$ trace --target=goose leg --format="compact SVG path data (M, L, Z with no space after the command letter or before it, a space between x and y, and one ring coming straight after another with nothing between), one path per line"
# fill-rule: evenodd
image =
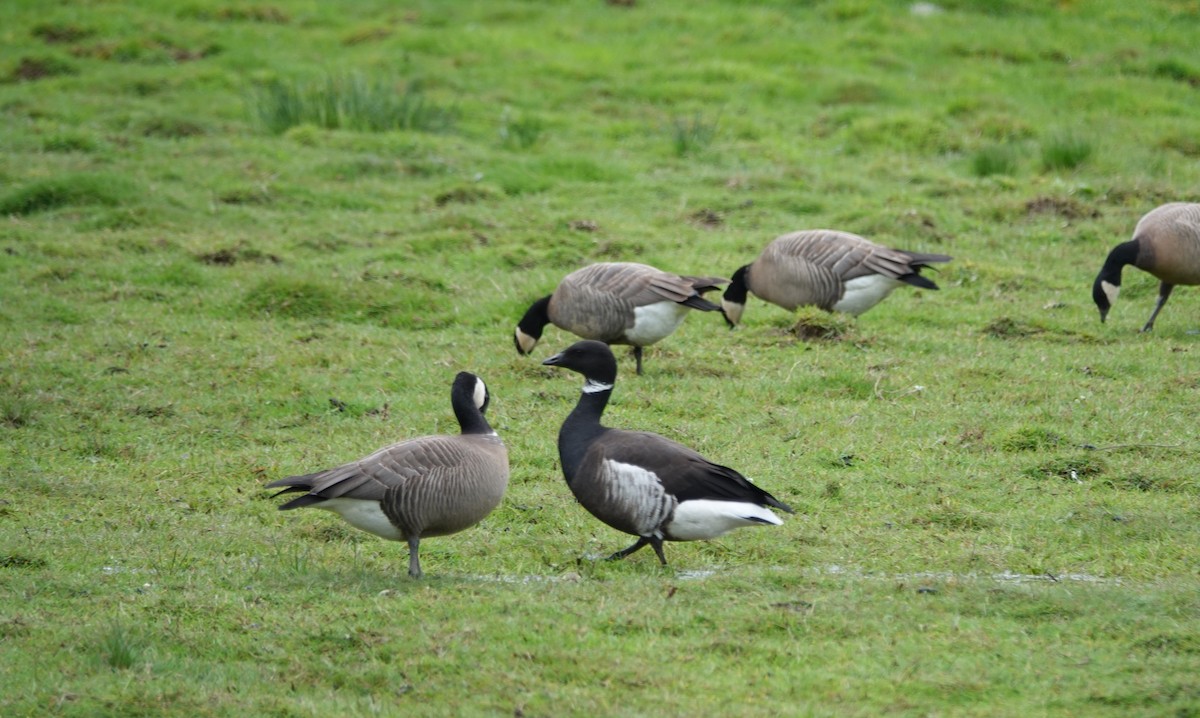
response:
M620 551L614 553L606 560L617 560L622 559L635 552L646 545L651 543L651 540L645 537L639 537L638 541L629 547Z
M1159 295L1154 309L1149 319L1141 331L1148 332L1152 330L1156 317L1167 301L1175 285L1164 282L1160 286Z
M659 559L662 566L667 566L667 562L663 550L663 540L660 538L655 536L648 539L648 541L654 550Z
M419 554L419 536L411 536L406 539L410 550L408 574L413 578L418 579L423 575L420 567Z
M636 361L636 372L638 376L643 374L642 365L643 347L639 346L634 346L632 352Z
M650 545L654 550L662 565L667 565L663 549L663 540L655 536L649 537L641 537L631 546L623 550L617 552L608 557L608 560L617 560L622 559L635 552L646 545Z

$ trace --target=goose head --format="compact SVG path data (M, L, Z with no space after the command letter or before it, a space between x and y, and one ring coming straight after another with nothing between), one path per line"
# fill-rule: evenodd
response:
M544 365L561 367L582 374L589 384L606 385L610 387L615 382L617 371L617 362L609 346L603 342L591 340L583 340L574 344L543 361Z

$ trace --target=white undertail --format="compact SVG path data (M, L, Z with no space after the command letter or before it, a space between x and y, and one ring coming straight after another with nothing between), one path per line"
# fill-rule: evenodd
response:
M681 502L676 508L672 520L666 527L668 536L677 540L702 540L718 537L736 528L759 525L782 525L782 520L771 511L761 506L748 502L742 502L699 499Z

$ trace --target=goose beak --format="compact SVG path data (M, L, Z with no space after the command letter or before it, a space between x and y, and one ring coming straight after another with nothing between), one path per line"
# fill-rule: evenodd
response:
M562 353L558 353L540 362L544 365L554 366L559 364L562 357Z

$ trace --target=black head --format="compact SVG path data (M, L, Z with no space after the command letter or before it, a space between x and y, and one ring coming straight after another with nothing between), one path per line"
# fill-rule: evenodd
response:
M747 299L748 288L747 283L747 276L749 269L749 264L741 267L734 273L728 286L722 296L722 313L729 327L734 328L740 321Z
M1109 284L1106 288L1106 281L1098 277L1094 283L1092 293L1093 299L1099 311L1101 323L1104 323L1112 305L1108 291L1110 287L1114 291L1120 287Z
M591 340L582 340L542 362L545 365L561 367L572 370L584 375L586 379L603 384L614 384L617 372L617 363L609 346L602 342Z
M454 384L450 389L450 400L457 407L461 397L468 399L481 414L487 413L487 407L492 401L492 395L483 380L468 371L460 371L454 379Z
M1126 242L1120 243L1111 250L1094 282L1092 291L1093 299L1099 310L1102 323L1104 322L1109 311L1119 295L1121 283L1122 271L1125 265L1136 264L1140 250L1140 243L1137 239Z
M542 336L544 327L550 322L548 310L551 297L546 296L533 303L520 320L514 332L514 344L519 354L528 355L536 345Z

